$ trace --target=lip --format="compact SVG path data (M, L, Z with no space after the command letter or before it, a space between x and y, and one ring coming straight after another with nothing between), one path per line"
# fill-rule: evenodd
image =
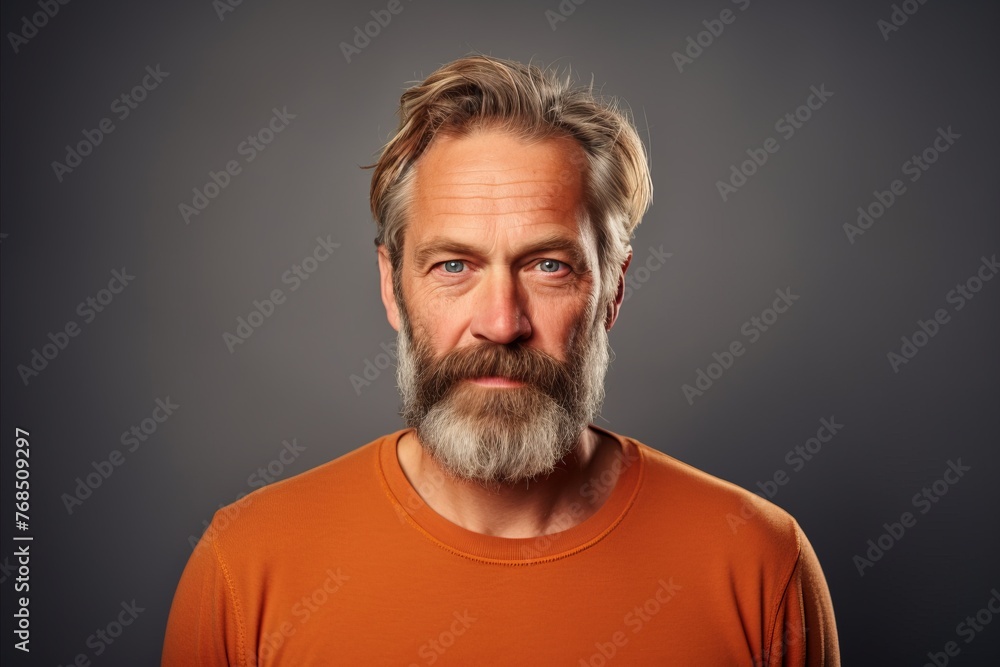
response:
M507 378L495 376L482 376L484 377L468 378L469 381L482 386L515 388L524 386L523 382L518 381Z

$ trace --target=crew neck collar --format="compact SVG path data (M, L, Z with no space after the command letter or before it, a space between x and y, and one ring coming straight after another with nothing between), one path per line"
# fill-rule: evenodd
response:
M639 489L645 464L643 451L635 441L591 424L590 428L615 440L619 447L618 464L623 468L604 504L592 515L580 523L565 530L542 536L526 538L510 538L487 535L468 530L444 518L425 503L406 477L399 463L397 448L402 437L415 429L406 427L379 440L377 455L379 478L395 510L404 521L440 547L458 555L475 560L515 565L523 565L546 562L566 557L593 546L610 534L624 518L634 501ZM578 501L583 507L591 500L584 488Z

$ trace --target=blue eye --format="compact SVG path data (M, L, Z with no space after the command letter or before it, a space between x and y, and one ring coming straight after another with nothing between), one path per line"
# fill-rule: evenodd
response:
M546 265L552 269L542 268L543 272L557 272L562 264L563 263L557 260L547 259L540 261L538 265L545 267Z
M464 266L464 262L460 260L451 260L443 263L446 272L453 273L460 272L460 269ZM453 267L457 264L459 270L453 271L449 270L449 265Z

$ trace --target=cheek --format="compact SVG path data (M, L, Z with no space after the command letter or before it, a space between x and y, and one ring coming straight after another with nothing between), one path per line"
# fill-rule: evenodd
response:
M569 352L575 344L579 344L579 338L586 335L588 330L586 314L583 309L577 310L549 308L532 320L534 343L551 355L563 361L567 359Z
M413 333L413 337L429 348L435 358L439 359L443 354L457 346L461 339L463 333L468 327L468 319L462 316L458 307L437 303L423 303L420 308L409 307L410 322Z

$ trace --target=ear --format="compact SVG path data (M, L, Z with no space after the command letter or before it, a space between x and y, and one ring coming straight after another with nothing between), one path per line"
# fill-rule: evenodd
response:
M400 320L397 303L395 297L392 276L392 268L387 249L384 245L379 245L377 254L380 276L380 285L381 297L387 313L387 320L397 333L400 329Z
M619 310L624 298L625 280L625 275L632 258L633 254L631 247L630 247L626 258L621 267L617 291L614 299L608 305L606 323L606 329L610 330L614 324L618 316Z

